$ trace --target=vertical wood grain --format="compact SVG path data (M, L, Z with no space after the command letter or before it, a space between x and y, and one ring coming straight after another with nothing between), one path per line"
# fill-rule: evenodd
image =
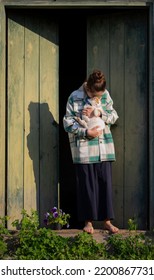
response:
M47 18L38 12L35 17L30 13L26 12L21 14L16 12L8 14L8 111L8 156L7 171L8 175L7 186L7 212L11 217L9 227L10 229L12 220L21 217L21 210L24 209L30 213L32 209L37 210L40 215L40 221L42 226L45 212L58 203L58 153L59 149L58 142L59 105L58 94L58 68L59 64L58 33L57 24L54 19Z
M40 197L39 188L39 126L40 128L39 121L39 80L40 76L39 71L39 25L39 18L34 16L33 14L26 14L25 17L25 68L24 103L24 128L25 126L24 133L25 131L24 138L24 208L28 210L29 213L31 209L39 210L39 195Z
M154 226L154 176L154 159L153 161L154 155L154 108L153 110L154 102L154 3L150 5L149 18L149 66L149 186L150 184L149 191L149 219L150 229L153 230Z
M125 214L125 227L127 219L136 217L139 228L146 228L147 224L147 211L148 207L147 203L148 185L148 144L147 140L148 134L148 120L147 111L148 107L147 76L147 20L145 15L141 13L136 15L135 13L131 16L126 17L125 36L125 132L125 190L124 188L125 196L124 200Z
M88 17L87 28L87 68L88 76L92 71L94 69L101 69L104 73L106 77L109 87L109 20L108 16L102 15L104 16L92 16Z
M124 76L124 23L122 17L112 16L110 19L110 93L114 103L114 107L118 114L119 118L114 126L111 127L112 132L115 145L116 158L116 162L112 164L113 170L113 200L115 215L115 223L119 226L123 226L124 222L123 190L124 182L124 158L123 154L124 148L124 133L123 135L124 127L124 81L125 83Z
M59 151L58 142L58 128L59 124L58 115L58 71L59 63L58 58L59 54L58 43L58 31L56 23L48 19L42 19L40 26L40 217L42 222L44 213L50 209L58 204L58 196L57 198L58 190L58 149Z
M24 85L24 18L19 15L14 15L13 18L8 18L8 36L9 40L8 47L8 152L7 175L7 214L12 217L9 221L9 227L11 227L11 222L15 219L20 217L20 213L23 208L23 107Z
M6 132L5 128L6 124L5 101L6 103L6 90L5 61L6 56L5 51L5 40L6 42L5 33L5 10L3 6L4 5L0 5L0 153L1 157L0 172L0 215L2 218L5 214L5 191L6 181L5 183L6 161L5 155L6 149L6 141L5 136Z

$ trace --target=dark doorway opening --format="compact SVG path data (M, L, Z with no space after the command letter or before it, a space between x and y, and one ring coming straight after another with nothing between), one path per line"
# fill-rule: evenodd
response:
M75 176L74 166L72 162L70 148L67 134L64 130L63 125L63 117L65 113L67 100L71 92L76 89L79 88L83 81L86 77L86 39L86 18L84 14L77 10L73 10L65 11L63 10L62 14L59 20L59 98L60 102L59 107L59 124L60 128L59 133L60 141L60 157L59 161L60 171L60 206L63 210L71 215L70 224L70 228L79 227L77 220L76 213Z

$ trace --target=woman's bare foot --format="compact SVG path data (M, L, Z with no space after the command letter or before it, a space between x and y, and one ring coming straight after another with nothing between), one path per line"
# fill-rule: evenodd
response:
M111 220L105 220L104 223L104 229L109 231L109 233L114 234L118 232L120 230L118 228L113 225L112 224L110 221Z
M85 224L84 229L83 227L83 231L89 233L89 234L93 234L94 233L94 229L91 222L90 221L86 221Z

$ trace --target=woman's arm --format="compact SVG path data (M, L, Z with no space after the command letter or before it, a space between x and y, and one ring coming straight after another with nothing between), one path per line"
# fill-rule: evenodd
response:
M113 102L112 98L111 98L109 93L107 91L107 101L106 108L103 109L102 116L101 116L105 123L108 124L114 124L119 117L116 111L113 107Z
M73 109L73 102L71 98L72 97L69 97L67 102L66 109L66 113L64 117L63 118L63 125L66 132L76 134L74 135L78 135L76 136L80 138L85 138L86 136L86 128L82 127L80 127L80 125L75 119L75 113Z

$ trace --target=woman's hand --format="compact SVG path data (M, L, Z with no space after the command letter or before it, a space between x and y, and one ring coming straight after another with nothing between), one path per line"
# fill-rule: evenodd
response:
M94 137L98 137L102 134L103 130L99 127L101 126L98 126L94 127L92 129L88 129L87 132L87 136L89 137L96 138Z

